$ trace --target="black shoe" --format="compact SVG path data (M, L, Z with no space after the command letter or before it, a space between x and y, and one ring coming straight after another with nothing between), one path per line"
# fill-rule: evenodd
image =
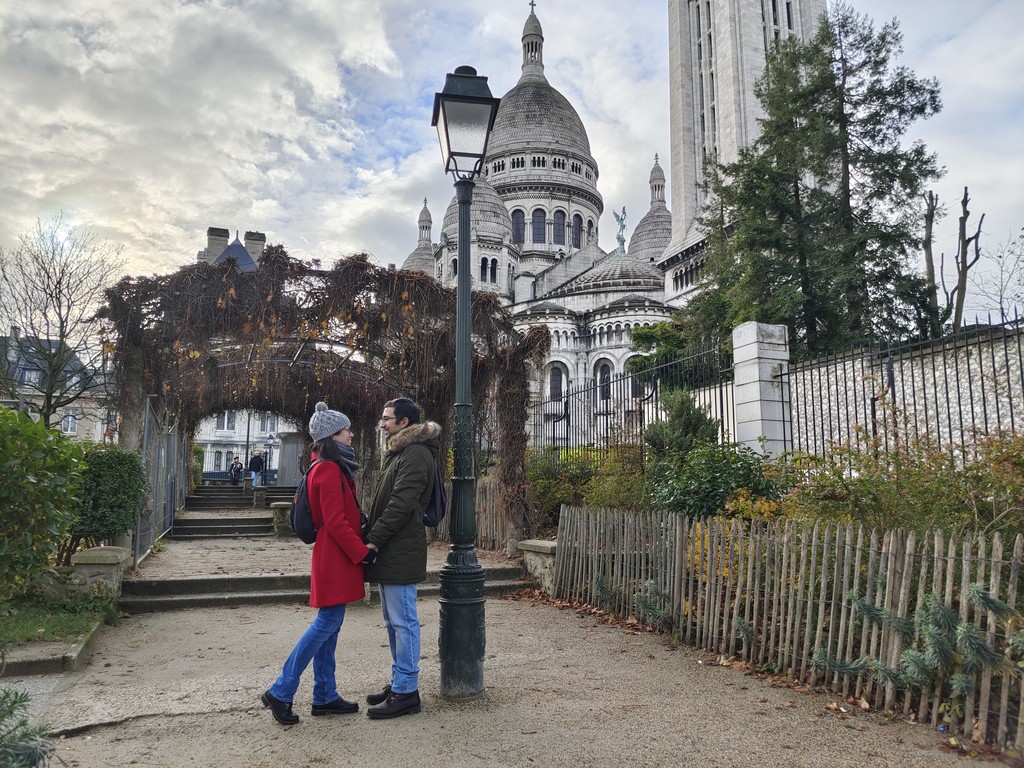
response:
M366 700L367 704L374 705L380 704L387 700L391 693L391 687L388 683L381 691L367 695Z
M269 707L275 719L283 725L291 725L299 722L299 717L292 712L292 702L285 702L275 698L268 690L261 695L261 701L265 707Z
M418 690L412 692L403 694L392 692L384 702L368 708L367 713L371 719L387 719L409 714L420 713L421 705Z
M353 713L359 711L359 705L355 702L348 701L342 698L339 698L331 702L321 705L313 704L311 708L311 715L318 716L333 714L340 714Z

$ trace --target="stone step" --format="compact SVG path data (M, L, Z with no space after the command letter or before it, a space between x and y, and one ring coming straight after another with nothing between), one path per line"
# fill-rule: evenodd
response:
M232 518L228 517L192 518L175 519L169 537L175 539L221 537L246 537L272 535L274 531L272 516Z
M241 526L252 525L273 525L273 514L255 514L250 516L242 516L234 517L226 515L220 515L204 517L179 517L174 520L174 527L191 527L195 528L237 525Z
M241 592L219 592L211 593L140 596L123 594L118 603L119 610L129 614L191 609L206 607L219 607L241 605L256 605L280 603L308 604L309 589L282 589ZM486 597L496 597L532 587L532 583L519 578L510 580L496 580L487 578L484 587ZM417 586L417 596L421 598L437 598L440 592L440 585L436 583L425 583ZM373 584L369 591L369 603L379 604L379 589Z

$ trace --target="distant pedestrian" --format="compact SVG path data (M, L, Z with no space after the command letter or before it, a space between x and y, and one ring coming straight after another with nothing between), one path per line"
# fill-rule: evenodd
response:
M368 714L374 720L421 712L421 705L418 687L420 652L420 627L416 604L417 583L426 579L427 540L421 513L431 496L439 452L440 426L434 422L421 423L419 407L408 398L398 398L385 403L378 427L387 437L386 452L369 508L366 541L378 549L379 559L365 568L366 581L380 584L381 603L392 657L390 681L381 691L367 696Z
M280 724L291 725L300 719L292 710L293 699L303 672L312 660L314 675L311 714L317 716L358 712L358 704L344 699L338 694L335 676L335 650L347 603L364 599L363 562L373 562L376 556L376 547L364 545L361 534L360 511L355 492L355 471L359 468L351 445L353 437L350 419L343 413L329 409L326 403L319 401L309 423L309 432L314 441L313 458L325 460L313 466L308 475L308 496L314 522L319 528L313 548L310 582L310 605L318 609L316 616L291 653L275 683L261 695L261 700Z
M264 468L264 461L259 450L255 450L248 463L248 470L250 473L253 487L259 486L259 477Z
M240 481L244 470L240 458L236 455L233 459L228 471L228 475L233 485L237 485Z

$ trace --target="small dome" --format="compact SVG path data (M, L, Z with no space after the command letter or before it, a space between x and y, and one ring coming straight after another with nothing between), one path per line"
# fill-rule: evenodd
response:
M470 207L471 219L470 228L477 236L501 242L510 241L512 236L512 225L510 215L505 205L494 189L486 179L479 177L474 182L472 202ZM442 241L446 239L451 242L456 242L458 238L458 200L454 196L445 213L442 225Z
M526 37L530 35L536 35L543 36L542 28L538 18L532 10L524 26L523 33L523 37Z
M418 218L419 237L417 246L403 262L402 269L407 270L419 271L434 276L435 263L431 241L432 218L427 206L427 200L424 198L424 204Z
M403 262L401 269L406 270L419 271L434 276L435 264L432 247L427 243L425 247L422 243L415 248Z
M666 182L666 177L659 163L659 158L656 153L654 163L649 178L649 183L652 185L659 184L663 187Z
M602 288L625 288L662 290L664 279L660 270L649 262L643 262L630 256L620 248L613 252L605 259L596 263L593 267L567 283L555 292L558 295L574 294Z
M629 255L638 261L646 262L657 261L671 242L671 214L665 203L664 195L666 178L658 162L658 156L655 154L655 161L649 177L651 192L651 205L649 210L641 219L634 230L629 242L628 251Z

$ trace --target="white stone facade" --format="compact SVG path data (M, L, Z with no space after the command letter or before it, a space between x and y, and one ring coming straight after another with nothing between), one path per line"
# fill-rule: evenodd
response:
M770 41L791 36L807 41L813 34L818 20L825 11L825 0L669 0L670 108L672 155L672 237L658 262L665 275L665 302L674 307L683 306L698 288L703 264L703 236L696 224L704 198L702 190L704 164L708 158L727 163L737 161L740 149L750 144L757 136L757 121L762 113L754 92L754 84L763 73Z

